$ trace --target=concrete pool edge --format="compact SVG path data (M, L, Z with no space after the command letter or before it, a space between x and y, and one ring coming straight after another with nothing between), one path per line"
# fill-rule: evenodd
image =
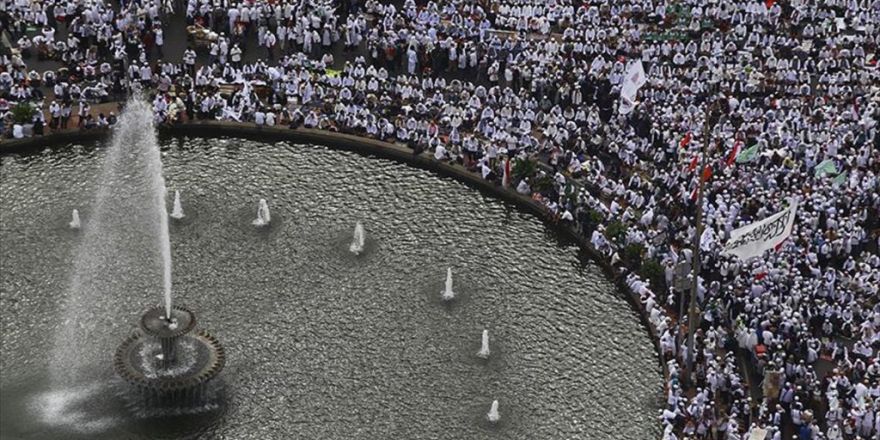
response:
M333 148L392 160L449 177L512 204L538 217L548 226L575 242L620 290L632 309L636 311L654 346L662 371L664 382L668 377L668 370L660 348L659 335L649 321L647 311L642 307L639 296L626 285L624 276L627 272L616 271L608 259L591 246L588 240L571 225L565 225L555 222L550 213L538 202L495 183L484 179L478 174L470 171L459 165L435 160L430 154L423 153L418 155L405 146L349 134L315 129L257 126L253 124L215 121L196 121L158 128L160 134L175 137L222 138L241 138L266 142L283 141L318 144ZM73 130L53 133L45 136L3 141L0 145L0 156L9 154L35 152L59 144L99 141L111 135L111 130Z

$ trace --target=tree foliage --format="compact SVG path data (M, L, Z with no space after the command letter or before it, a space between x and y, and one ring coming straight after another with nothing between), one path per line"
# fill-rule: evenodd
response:
M29 103L22 102L13 107L11 110L14 122L20 124L27 124L33 122L33 118L37 110Z

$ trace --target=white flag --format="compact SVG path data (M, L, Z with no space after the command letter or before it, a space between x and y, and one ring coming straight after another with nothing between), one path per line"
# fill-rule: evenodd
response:
M635 102L629 99L621 92L619 107L619 113L623 115L628 114L632 112L635 106Z
M700 245L701 249L707 252L710 251L715 244L715 235L712 228L705 228L701 236L700 241Z
M629 114L633 109L636 96L638 91L647 81L641 60L637 60L628 66L621 89L620 96L621 99L618 111L622 114Z
M774 248L783 242L790 236L795 218L797 207L797 201L793 200L791 206L782 211L762 220L732 231L731 237L725 245L722 253L735 255L741 259L745 260L762 255L764 251Z
M767 431L766 430L756 426L750 431L748 440L765 440L767 435Z

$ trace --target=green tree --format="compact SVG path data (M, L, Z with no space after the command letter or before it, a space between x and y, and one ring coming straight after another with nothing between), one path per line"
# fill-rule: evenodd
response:
M511 172L514 178L518 180L533 176L537 170L537 164L534 160L530 159L521 159L517 158L514 162Z
M18 124L27 124L33 122L33 118L36 113L36 108L29 103L23 102L14 106L11 111L13 117L13 121Z
M542 192L551 189L553 186L553 180L548 176L545 175L538 178L535 178L530 185L533 191Z
M622 260L626 266L635 270L639 270L642 264L642 256L645 250L644 246L640 244L632 243L625 246L623 250Z
M641 268L637 272L644 278L650 280L652 286L656 289L660 289L665 283L664 268L656 259L647 259L641 264Z
M610 240L618 242L624 240L627 230L627 226L618 220L614 220L608 224L605 230L605 236Z

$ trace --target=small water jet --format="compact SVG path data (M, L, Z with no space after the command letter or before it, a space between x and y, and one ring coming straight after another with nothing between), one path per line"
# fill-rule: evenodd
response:
M447 274L445 284L445 288L442 294L442 299L445 301L452 301L455 297L455 293L453 290L453 283L452 270L450 266L447 270Z
M178 220L183 218L185 215L182 207L179 190L175 190L175 192L172 211L170 215L173 218Z
M490 356L489 341L489 335L488 330L484 329L482 333L482 337L481 348L477 354L477 356L481 358L486 359Z
M257 212L257 218L251 223L255 226L261 227L269 224L271 220L271 217L267 201L261 198L259 201L259 204Z
M499 400L494 400L491 405L490 410L487 415L488 421L492 423L497 423L501 418L500 414L498 410L499 404Z
M350 252L356 255L360 255L364 249L365 237L365 232L361 222L357 222L354 230L352 243L351 243L349 248Z
M69 227L72 229L80 229L81 227L81 223L79 213L77 209L73 209L72 212L72 219L69 223Z

